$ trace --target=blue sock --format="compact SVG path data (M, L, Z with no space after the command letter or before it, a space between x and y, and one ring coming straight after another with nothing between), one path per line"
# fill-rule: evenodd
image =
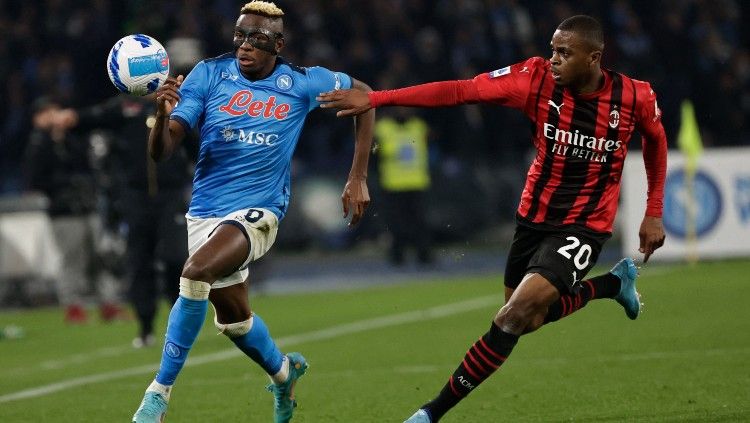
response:
M159 370L156 376L156 382L166 385L173 385L176 378L183 366L189 351L198 335L204 322L208 307L208 300L198 300L190 299L180 296L173 306L169 316L166 338Z
M251 330L247 333L238 337L231 338L237 347L265 370L267 374L272 375L278 373L281 368L284 356L279 350L270 335L267 327L263 320L257 314L253 314L253 321Z

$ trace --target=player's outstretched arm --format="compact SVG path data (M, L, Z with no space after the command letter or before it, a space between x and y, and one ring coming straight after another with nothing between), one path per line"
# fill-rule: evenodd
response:
M183 76L181 75L176 78L172 77L167 78L166 82L156 91L156 104L157 108L156 117L156 121L149 134L148 147L150 156L157 162L162 160L168 158L175 149L182 141L185 135L185 131L181 124L170 120L170 116L180 98L178 90L183 81Z
M474 80L455 80L434 82L391 90L364 92L356 90L341 90L322 93L315 99L321 103L320 108L334 108L339 109L336 116L341 117L361 114L372 108L384 106L433 107L451 106L476 103L481 101L478 89Z
M375 116L374 109L369 108L354 117L355 135L355 150L351 168L342 196L344 219L348 216L351 210L351 219L349 226L356 225L361 219L370 203L370 199L367 184L367 172L370 152L372 144ZM355 93L360 93L367 99L367 93L373 90L366 84L353 78L353 89L348 91Z

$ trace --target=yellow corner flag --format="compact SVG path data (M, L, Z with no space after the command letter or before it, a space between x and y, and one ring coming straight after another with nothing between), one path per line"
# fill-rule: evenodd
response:
M681 123L678 134L678 146L680 150L686 157L686 170L691 173L695 171L697 164L698 157L702 154L703 148L701 136L697 122L693 105L690 100L683 100L681 107Z
M694 183L698 159L702 153L703 149L701 137L692 102L688 100L683 100L681 107L681 123L678 135L678 147L685 157L685 185L687 193L686 212L686 230L687 252L686 256L688 263L695 264L698 260L698 253L696 227L697 219L697 207L694 190Z

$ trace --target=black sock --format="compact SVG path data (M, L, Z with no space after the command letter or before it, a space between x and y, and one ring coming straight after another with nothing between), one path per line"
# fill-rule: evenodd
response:
M438 421L445 413L457 404L475 388L499 368L507 358L518 340L518 336L503 331L493 323L489 331L473 344L466 354L463 361L451 376L437 397L421 407L429 413L433 423Z
M545 324L556 321L584 307L591 299L612 298L618 294L620 289L620 278L610 273L607 273L581 282L581 287L577 295L568 294L562 295L558 301L549 306L548 312L545 318Z

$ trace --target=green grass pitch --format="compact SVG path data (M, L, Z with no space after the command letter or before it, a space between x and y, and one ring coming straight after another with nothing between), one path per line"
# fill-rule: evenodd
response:
M578 313L522 338L506 364L444 418L443 422L665 422L750 421L750 267L750 261L721 261L690 266L650 265L643 270L638 284L647 307L641 317L632 323L614 301L596 300ZM284 351L301 351L312 365L297 387L298 408L293 422L401 422L441 388L472 342L486 330L503 297L500 276L418 282L348 291L255 297L253 307L263 317ZM0 340L0 422L127 422L136 408L159 360L159 348L136 350L129 345L136 323L64 325L60 309L0 312L0 327L13 323L26 328L25 338ZM211 312L174 390L166 422L272 422L272 397L264 388L267 380L258 367L239 354L225 337L216 335ZM158 326L163 331L166 314L163 310Z

